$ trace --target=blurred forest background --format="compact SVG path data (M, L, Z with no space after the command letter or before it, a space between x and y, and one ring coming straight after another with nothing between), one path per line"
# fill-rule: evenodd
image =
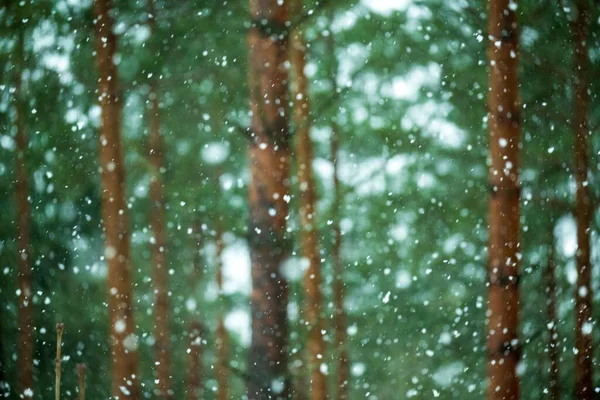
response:
M287 311L284 382L266 381L272 393L247 398L278 398L279 385L290 385L294 398L441 399L481 399L488 391L488 214L490 149L488 128L489 57L496 43L489 35L489 5L496 3L518 20L518 60L520 124L519 165L520 274L519 372L522 398L549 398L555 386L566 397L579 389L576 355L581 353L578 331L589 337L589 379L600 386L599 307L592 307L590 319L576 325L578 296L597 306L600 295L599 199L600 145L600 5L588 0L541 0L533 2L454 0L249 1L256 7L288 7L287 25L265 20L244 0L118 1L95 0L4 0L0 13L0 391L6 398L50 398L55 389L56 323L64 323L62 347L62 397L77 398L77 363L87 364L87 398L116 397L110 335L129 334L125 347L137 354L139 395L117 383L122 398L242 398L249 383L265 378L257 365L250 365L253 315L249 306L252 290L251 253L261 229L248 223L256 204L248 202L253 156L263 144L255 128L278 116L249 112L249 96L259 102L251 62L260 51L248 48L252 40L284 42L292 57L272 51L263 59L281 63L290 72L289 119L292 134L289 192L280 193L286 208L281 247L290 248L280 266L288 299L267 293L264 300ZM117 176L124 171L123 203L130 240L130 277L116 280L134 290L129 299L135 325L112 316L109 259L121 259L105 241L106 215L102 213L103 193L116 161ZM112 90L120 90L122 158L102 165L101 117L110 113ZM587 187L591 280L582 287L577 260L577 187ZM586 118L587 176L578 182L576 157L577 118ZM119 72L102 75L103 55ZM577 106L578 92L587 94L586 107ZM599 396L591 386L578 398ZM585 68L577 68L577 54L584 54ZM267 212L281 216L281 201ZM32 360L21 354L31 348Z

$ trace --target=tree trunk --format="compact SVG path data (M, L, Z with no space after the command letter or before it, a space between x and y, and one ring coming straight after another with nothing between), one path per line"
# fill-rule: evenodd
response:
M216 241L216 246L217 282L219 293L219 312L217 328L217 365L216 369L217 385L218 386L216 400L228 400L230 396L229 393L229 340L227 331L224 322L222 294L223 288L222 255L224 245L220 228L217 228Z
M488 330L487 343L488 349L489 399L518 399L520 395L517 367L520 357L520 346L518 335L520 298L519 285L519 263L520 200L519 177L520 105L518 90L518 30L515 10L509 0L491 0L489 11L489 43L488 54L490 61L489 121L491 166L489 172L490 186L489 221Z
M551 400L559 400L560 396L559 353L559 345L557 328L556 305L556 288L555 267L554 244L552 241L548 248L548 256L546 272L547 318L547 323L549 340L548 349L549 359L550 363L549 368L549 392Z
M575 165L577 241L576 261L578 274L575 296L576 327L575 342L576 353L575 387L576 397L580 399L591 399L595 397L592 377L593 373L592 367L593 347L591 334L592 314L592 306L590 248L590 224L592 215L588 183L588 146L587 142L588 132L589 97L587 80L588 60L588 52L586 44L588 27L586 0L577 0L577 19L571 23L574 51L574 111L573 128L575 136Z
M168 282L168 267L166 255L166 221L165 202L163 190L164 150L163 138L160 132L159 102L157 89L158 81L154 77L150 85L149 102L150 106L149 119L150 126L149 135L149 161L152 168L152 174L150 184L150 199L151 203L150 216L150 223L153 236L152 249L154 293L155 297L154 308L154 324L156 379L155 396L159 399L168 399L174 397L171 388L170 370L169 315ZM156 13L153 0L149 0L148 5L150 30L154 34L156 30Z
M331 128L330 154L333 168L333 179L334 197L332 207L332 218L333 242L332 251L333 273L334 323L335 333L334 337L336 353L338 362L336 379L338 400L345 400L349 398L350 365L347 347L347 328L346 315L344 307L344 293L343 264L341 252L342 240L340 221L341 217L341 209L343 201L339 177L339 169L338 158L340 141L339 134L339 128L336 123L332 121ZM328 53L332 58L331 78L333 92L338 93L337 80L337 72L338 66L335 51L333 32L329 33L327 40ZM330 22L334 21L331 15Z
M325 344L322 332L324 328L322 316L322 271L317 224L316 207L316 190L312 165L313 157L313 148L310 136L310 104L308 98L308 81L304 72L306 61L306 47L303 30L296 27L291 33L290 54L291 69L293 74L293 115L296 138L297 174L300 191L299 207L301 234L302 254L304 258L308 260L308 266L303 279L304 283L305 305L303 312L308 330L307 353L305 358L308 363L307 370L310 374L310 398L315 400L327 398L327 379L320 367L325 361ZM298 16L302 14L302 0L293 0L292 5L292 16Z
M191 284L191 289L193 294L198 289L203 277L204 268L203 263L204 245L204 241L201 224L198 218L192 223L192 231L193 231L191 239L193 252L192 261ZM199 315L198 310L195 314Z
M204 329L200 321L196 320L201 317L200 308L196 306L193 319L189 327L189 345L187 353L186 400L197 400L203 398L203 392L204 388L203 381L203 370L202 361ZM191 288L190 293L203 292L199 289L202 277L203 265L202 258L203 238L201 230L201 225L197 219L193 224L192 244L193 252L192 262L193 266L190 278Z
M290 248L286 235L286 220L288 213L290 166L290 135L287 116L288 98L288 77L286 65L288 42L286 22L288 22L287 3L277 0L250 0L251 27L248 34L250 103L252 115L251 130L253 139L249 146L248 154L251 166L251 182L249 186L249 243L251 259L253 288L251 298L252 336L249 352L249 378L247 388L248 397L255 400L289 398L290 392L288 366L288 331L287 320L288 284L280 272L283 261L289 256Z
M204 330L200 322L194 321L190 323L189 332L189 343L187 353L187 366L186 387L187 385L186 396L186 400L197 400L203 398L203 391L204 387L202 379L203 375L202 360L203 340Z
M22 71L24 67L24 34L19 31L16 48L18 63L15 85L16 145L16 175L15 184L17 223L17 251L19 300L18 311L18 384L19 394L23 394L27 390L33 390L33 359L34 349L32 297L33 295L30 244L30 225L29 180L26 164L26 156L28 144L25 123L26 114L25 103L25 98L22 88Z
M117 40L114 34L110 0L94 0L94 6L96 37L96 59L99 72L99 92L101 109L100 146L100 157L102 200L102 214L105 233L105 258L108 265L108 302L111 342L112 382L111 392L114 397L133 399L140 399L137 349L138 339L135 333L135 326L132 306L133 300L130 265L130 242L125 191L125 174L121 140L122 99L119 87L118 71L114 62Z
M4 330L3 326L4 316L3 307L0 307L0 397L9 397L8 388L8 383L6 375L6 365L4 355L5 355L4 348L4 338L3 334Z

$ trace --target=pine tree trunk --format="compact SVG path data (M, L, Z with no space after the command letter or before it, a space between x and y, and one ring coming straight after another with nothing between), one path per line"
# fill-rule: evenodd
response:
M219 316L217 328L217 355L218 363L216 368L217 384L218 388L216 398L218 400L227 400L230 398L229 391L229 375L228 371L229 365L229 342L227 330L226 330L223 316Z
M153 234L152 253L154 275L153 279L155 299L154 310L156 364L156 375L158 382L155 393L158 399L172 398L170 376L169 312L168 297L168 266L166 256L166 219L162 173L164 163L163 159L162 140L159 130L158 113L158 102L154 84L150 93L152 107L151 114L150 145L150 153L149 157L153 172L150 184L150 198L152 205L150 219Z
M592 360L593 356L593 347L591 334L592 314L592 305L590 249L590 227L592 214L588 183L588 126L589 98L587 78L588 64L588 52L586 44L588 27L588 20L586 0L577 0L577 7L578 17L571 25L574 50L574 111L573 128L575 136L575 160L576 204L577 240L576 263L578 272L577 285L575 293L576 330L575 337L576 358L575 381L575 390L577 399L589 399L596 398L594 394Z
M347 328L346 315L344 307L344 295L343 264L341 252L342 238L340 222L341 216L341 209L343 201L339 177L339 165L338 161L340 141L339 128L336 123L332 121L331 130L330 154L333 168L333 183L334 197L332 207L332 217L333 243L332 250L333 272L334 324L335 333L334 337L336 353L338 362L336 379L338 400L345 400L349 398L350 365L347 347ZM331 79L333 92L338 93L337 78L337 72L338 66L335 51L333 32L330 32L327 41L328 54L332 57ZM333 14L330 18L330 24L333 20Z
M546 272L547 318L547 323L549 340L548 349L549 359L550 363L549 368L549 392L551 400L560 400L560 386L559 363L560 356L559 351L559 345L557 327L556 304L556 289L555 266L554 245L552 242L548 248L548 256Z
M297 28L292 31L290 39L290 59L293 76L293 114L296 139L297 175L300 192L299 206L302 252L303 257L308 260L308 268L305 273L304 280L305 307L303 313L308 328L307 353L305 358L308 362L307 370L310 374L310 381L311 385L310 398L314 400L327 398L326 377L320 367L325 360L325 344L322 332L324 328L322 316L322 271L316 211L316 190L312 165L313 157L313 148L310 136L310 104L308 98L308 81L304 72L306 61L306 48L304 33L301 29ZM294 0L292 14L299 17L302 13L302 0Z
M194 320L190 323L189 330L189 345L187 353L186 396L186 400L197 400L203 398L203 391L204 387L203 382L203 373L202 356L204 344L202 340L205 331L200 321ZM193 255L192 259L193 267L190 278L191 293L201 292L200 285L203 270L202 259L203 238L201 230L201 225L197 219L193 224L192 245L193 251ZM194 311L194 319L201 317L200 308L196 307Z
M518 335L520 298L519 283L519 263L520 200L519 177L520 105L518 90L518 30L515 10L509 0L491 0L489 4L489 31L490 39L488 53L490 60L489 124L491 165L490 169L489 264L488 332L487 341L488 349L489 399L505 400L518 399L520 395L517 367L520 357L520 346Z
M346 315L344 307L344 292L343 267L341 251L342 241L340 222L340 210L342 202L341 188L339 183L338 160L339 137L337 124L332 124L331 153L333 168L334 197L333 206L333 222L332 226L334 239L332 250L333 270L334 277L333 284L334 310L335 346L338 359L337 374L337 400L344 400L349 398L350 365L347 347L347 328Z
M173 393L171 389L170 368L169 317L168 282L168 267L166 253L166 221L165 202L163 190L164 156L164 147L163 138L160 132L160 111L157 88L158 82L155 77L150 85L149 102L150 106L149 119L150 126L149 135L149 161L152 168L152 174L150 184L150 198L151 204L150 221L153 237L152 248L154 295L154 326L156 378L155 396L159 399L169 399L173 397ZM156 31L156 13L153 0L148 1L150 29L154 35Z
M108 302L111 342L112 382L111 394L122 399L140 399L137 349L138 341L135 331L135 326L132 306L133 300L130 259L130 242L125 191L125 174L121 140L122 99L119 87L118 71L114 62L117 40L113 32L113 21L110 14L111 0L94 0L94 6L96 37L96 59L99 72L99 92L101 109L100 146L100 157L102 200L102 212L105 234L105 258L108 265Z
M18 384L19 393L23 394L26 389L33 390L33 357L34 349L32 297L33 296L30 245L30 226L29 179L26 164L26 158L28 143L25 122L26 115L25 102L25 96L22 89L22 71L24 67L24 34L19 31L16 49L19 62L15 85L16 135L16 175L15 184L17 223L17 251L19 300L18 311Z
M189 331L189 341L187 353L186 395L186 400L195 400L202 399L204 386L202 381L203 375L202 361L203 345L202 339L204 330L201 324L196 321L190 322Z
M217 400L229 400L229 340L227 331L224 322L222 295L223 291L223 285L222 256L224 245L222 238L222 231L217 227L216 242L216 246L217 282L220 300L218 321L217 328L217 365L216 369L217 385Z
M4 338L3 334L4 330L3 326L4 316L3 307L0 307L0 397L8 397L8 383L6 375L6 367L4 345Z
M193 267L190 279L192 292L194 292L198 289L203 277L203 267L204 241L201 224L198 218L193 222L192 227L193 232L191 237L193 250L192 263L192 267ZM195 313L199 315L199 311Z
M290 250L286 234L286 220L288 213L290 166L290 135L287 116L288 94L288 79L286 65L288 43L286 22L288 21L287 3L276 0L250 0L251 27L248 34L250 103L252 115L251 129L254 139L249 146L248 155L251 166L251 182L249 188L249 240L253 286L251 298L252 336L249 352L249 379L247 387L248 398L256 400L289 398L290 393L288 362L288 331L287 320L288 284L280 272L283 261L288 257Z

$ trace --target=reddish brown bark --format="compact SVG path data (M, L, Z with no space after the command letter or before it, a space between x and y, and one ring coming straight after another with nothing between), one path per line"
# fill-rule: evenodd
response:
M193 253L192 254L192 264L193 268L191 274L190 281L191 279L191 287L193 293L198 289L199 285L202 280L203 276L203 248L204 244L201 224L200 224L199 220L194 220L192 228L192 238L191 236Z
M163 187L164 159L164 149L163 138L160 131L160 107L158 97L158 81L154 78L150 85L149 102L150 106L149 119L150 128L149 133L149 161L152 168L152 173L149 190L151 203L150 216L150 223L153 235L152 248L154 296L154 324L156 379L155 396L159 399L168 399L174 397L171 388L170 365L169 315L168 282L169 278L166 251L167 240L165 203ZM153 0L148 0L149 24L153 35L156 30L156 20L155 9Z
M19 63L15 83L16 151L16 164L15 193L17 220L17 253L19 298L18 311L18 390L21 395L27 390L33 390L33 357L34 349L32 297L33 296L30 245L30 226L29 179L26 164L26 156L28 144L25 120L26 116L25 99L22 88L22 71L24 67L24 35L20 31L16 48L17 53L16 57Z
M221 302L219 316L218 315L217 334L217 364L216 368L217 388L216 400L225 400L229 399L229 340L227 331L224 322L222 298L223 284L223 272L222 255L224 247L221 230L217 227L216 240L216 247L217 283Z
M342 202L341 188L339 183L338 162L339 135L337 131L338 127L332 123L331 151L333 170L334 193L332 225L334 240L332 249L333 271L334 277L333 281L335 345L338 360L337 373L337 400L349 399L349 393L350 365L347 347L347 328L346 315L344 307L344 291L343 268L341 251L342 241L340 222L340 210Z
M571 24L572 35L574 50L574 112L573 127L575 138L574 154L575 158L576 201L575 213L577 226L577 243L576 260L578 275L575 296L576 329L575 338L576 357L575 380L575 394L578 399L591 399L596 397L594 393L592 360L593 356L593 346L591 334L592 314L592 305L590 249L590 227L592 214L588 183L588 126L589 98L587 77L588 65L588 52L586 43L589 19L585 0L576 1L578 16Z
M108 267L108 302L111 342L112 383L111 392L113 396L122 399L139 399L137 340L132 304L133 300L130 259L130 242L125 191L125 174L121 140L122 101L117 68L114 62L117 40L114 34L110 0L94 0L94 7L96 38L95 42L97 67L99 72L99 94L101 110L100 147L101 188L102 192L102 213L105 235L105 256Z
M307 353L305 358L308 364L307 369L310 374L310 398L315 400L327 398L327 379L320 367L324 361L325 347L322 331L324 327L322 316L322 269L317 225L316 208L317 196L312 165L313 157L313 148L310 136L310 108L308 86L308 81L304 71L306 64L306 47L303 30L296 28L291 32L290 43L290 60L293 77L293 117L296 137L297 175L300 194L299 204L302 250L303 257L308 260L308 267L303 278L305 301L303 312L308 330L308 338L306 347ZM292 5L292 15L302 15L302 0L293 0Z
M345 400L349 398L350 365L347 347L347 328L346 315L344 307L344 274L341 250L342 244L342 238L340 222L343 199L339 176L339 165L338 161L340 141L339 128L335 122L331 122L331 130L330 153L333 169L333 179L334 197L332 207L332 219L333 241L332 251L333 273L334 323L335 335L334 333L335 346L338 364L336 381L337 385L337 400ZM328 53L332 59L331 78L333 92L337 93L338 89L337 82L337 60L335 54L334 37L331 31L327 41Z
M2 307L0 307L0 396L8 397L8 384L6 374L6 365L4 357L5 354L4 349L4 343L3 334L4 330L2 325L3 325L4 318L3 314Z
M560 382L559 367L560 351L558 338L556 308L556 287L555 268L554 245L552 242L548 248L548 256L546 272L547 318L547 322L549 341L548 345L549 365L549 394L551 400L560 400Z
M276 0L250 0L251 27L248 34L250 107L252 114L251 129L254 139L249 148L248 154L251 166L251 182L249 186L249 240L253 286L251 299L252 337L249 351L247 396L253 400L289 398L290 392L288 366L288 331L287 320L288 284L281 273L281 266L289 252L286 235L286 220L288 213L290 166L290 137L287 112L288 98L288 78L286 66L288 43L286 23L288 19L287 3Z
M223 316L219 316L217 328L217 359L218 361L216 369L217 384L217 388L216 400L226 400L230 398L229 389L229 340L227 331L225 327Z
M79 363L78 365L77 363L78 381L78 390L79 394L78 399L81 400L85 400L85 390L86 386L85 381L86 370L87 368L85 364L83 363Z
M491 0L489 4L489 41L488 54L490 61L489 121L491 166L489 172L490 185L489 222L489 265L488 330L487 341L488 353L489 399L506 400L520 398L519 379L517 375L517 367L520 357L520 346L518 335L520 298L519 283L519 261L520 201L519 176L520 106L518 87L518 28L515 10L509 0Z
M191 400L195 400L203 398L203 391L204 387L203 382L204 377L202 361L204 329L200 321L196 319L201 317L200 307L195 307L193 320L189 326L189 343L187 353L186 394L186 399ZM190 293L198 293L202 276L203 267L202 260L203 239L200 222L197 219L193 224L191 240L191 246L193 250L192 261L193 267L190 276Z
M197 400L203 398L203 388L204 390L203 379L202 357L203 349L203 327L199 322L195 321L190 323L189 332L189 343L187 351L186 397L187 400Z

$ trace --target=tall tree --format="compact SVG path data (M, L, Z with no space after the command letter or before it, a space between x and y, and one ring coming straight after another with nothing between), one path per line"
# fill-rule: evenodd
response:
M224 245L221 228L217 226L216 235L216 249L217 283L219 294L219 311L217 327L217 365L216 369L217 385L217 400L226 400L230 398L229 391L229 340L227 331L224 323L223 306L223 271L222 256Z
M160 131L160 108L158 96L158 73L154 73L150 83L149 102L150 106L149 115L150 128L149 133L149 159L152 170L149 189L151 202L150 221L153 236L152 247L154 299L154 324L156 379L155 395L160 399L172 398L173 392L171 388L170 367L169 316L168 284L169 278L166 251L167 243L165 202L163 189L164 181L164 147L163 138ZM148 21L152 34L156 35L156 10L153 0L148 0Z
M248 152L251 167L251 181L249 187L249 241L252 275L251 315L252 321L252 337L249 352L249 377L246 394L253 399L288 398L290 394L288 367L288 331L287 320L288 284L281 272L282 264L289 252L286 235L288 211L290 171L290 136L287 110L288 100L288 76L286 64L288 48L288 3L277 0L249 0L251 24L248 34L250 106L252 115L250 132L252 137Z
M16 165L15 194L17 218L17 251L19 300L18 309L18 350L19 392L22 396L26 391L33 391L33 360L34 348L32 300L33 295L31 262L30 231L29 178L26 165L26 157L28 145L26 130L26 108L22 74L25 67L24 56L25 49L24 40L24 33L20 30L17 37L15 52L16 64L14 100L15 104L16 144Z
M333 175L334 195L332 215L333 244L332 248L333 278L335 345L338 365L337 366L337 400L349 399L349 393L350 365L347 346L347 330L346 313L344 307L344 271L341 251L342 243L342 236L340 222L340 213L342 202L342 197L339 179L339 166L338 162L339 146L339 128L336 123L332 123L331 150L330 150L333 168Z
M125 173L121 139L122 117L122 94L120 90L118 72L114 57L116 52L117 40L113 28L114 23L111 14L111 0L95 0L93 6L96 36L95 43L97 68L99 72L99 96L101 109L100 144L100 159L102 202L102 213L105 235L105 256L108 266L108 302L111 342L112 383L111 392L114 397L135 399L139 398L137 339L132 306L133 300L130 259L130 239L125 191Z
M196 307L192 320L189 324L188 331L189 346L187 351L186 396L186 400L196 400L203 397L203 392L204 388L203 381L203 372L202 357L204 346L203 339L205 330L201 321L198 320L200 313ZM203 268L202 262L203 246L203 240L201 224L197 219L192 224L191 246L193 250L192 257L192 269L190 279L190 289L191 293L195 293L199 291Z
M202 378L203 368L202 370L203 335L204 329L199 321L192 321L189 326L188 331L188 340L189 340L187 353L186 380L186 400L196 400L202 398L204 388Z
M587 9L587 0L576 0L576 19L571 22L571 26L574 55L574 108L573 129L575 137L574 153L575 161L576 197L575 213L577 225L577 241L576 262L578 274L575 296L576 329L575 336L576 358L575 381L575 392L578 399L590 399L594 397L592 360L593 356L593 349L591 333L592 319L592 306L590 248L590 229L592 213L588 181L589 162L588 157L588 116L589 110L588 63L587 36L589 21L589 13Z
M333 168L333 185L332 220L333 242L332 251L333 273L333 281L335 345L335 351L337 359L337 400L344 400L349 398L350 365L347 346L347 328L346 315L344 307L344 274L341 250L342 246L342 234L340 221L343 199L339 176L339 150L340 144L339 127L333 118L331 124L330 155ZM333 93L338 93L337 77L338 65L335 50L335 41L333 33L330 31L326 39L327 50L331 60L330 78ZM330 26L333 26L333 12L331 12L330 21Z
M560 400L560 378L559 371L560 345L558 339L556 308L556 276L555 278L556 263L554 249L554 240L552 240L548 247L548 254L547 265L545 273L546 283L547 324L549 340L548 344L549 366L549 393L552 400Z
M5 344L4 346L3 325L3 312L1 307L0 310L0 396L8 397L8 383L6 375L7 370L4 357L4 352Z
M520 247L519 239L520 223L520 194L519 169L520 123L521 111L518 87L518 65L519 43L515 1L509 0L489 0L489 33L488 56L490 61L489 70L489 155L491 162L489 171L490 189L489 215L488 328L487 341L488 351L489 399L519 399L520 392L517 368L520 356L518 333L520 298L519 281Z
M304 297L305 306L303 313L308 328L307 353L305 358L308 364L307 368L311 378L311 386L310 397L314 399L323 399L327 397L327 379L321 368L325 354L325 343L322 332L324 328L322 316L322 269L319 245L319 235L316 211L317 195L312 164L313 160L313 148L310 133L311 124L308 80L304 72L306 64L306 46L303 28L299 25L292 30L290 40L290 61L293 78L292 84L293 104L293 117L296 140L297 172L298 183L300 192L299 207L301 234L301 243L303 257L308 260L308 267L304 276ZM293 0L290 12L295 17L301 17L303 10L303 0Z

